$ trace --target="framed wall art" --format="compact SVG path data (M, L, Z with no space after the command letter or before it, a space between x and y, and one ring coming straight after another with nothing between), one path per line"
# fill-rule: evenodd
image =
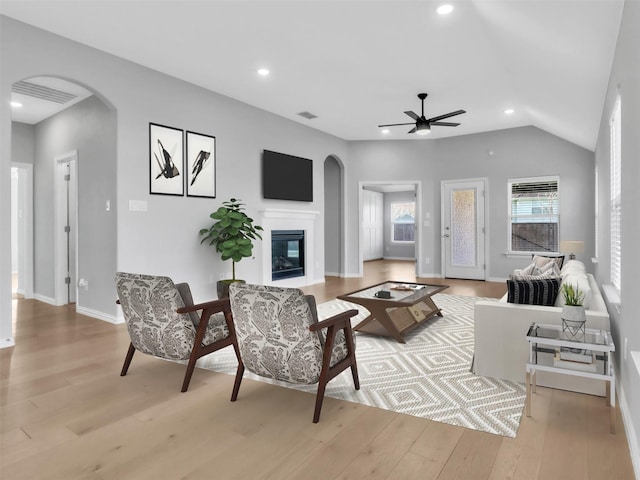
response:
M212 198L216 198L216 180L215 137L188 131L186 133L186 164L187 196Z
M157 124L149 123L150 179L150 194L176 195L180 196L184 195L184 187L183 136L183 130Z

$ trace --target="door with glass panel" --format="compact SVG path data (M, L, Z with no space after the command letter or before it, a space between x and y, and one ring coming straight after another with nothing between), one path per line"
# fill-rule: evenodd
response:
M442 231L443 273L446 278L477 279L482 280L486 279L485 256L485 207L484 196L486 179L475 179L473 180L449 181L442 182Z

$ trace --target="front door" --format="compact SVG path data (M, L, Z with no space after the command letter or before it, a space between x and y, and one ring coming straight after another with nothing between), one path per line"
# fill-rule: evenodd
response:
M486 179L475 179L473 180L448 181L442 182L442 231L443 273L446 278L477 279L486 280L485 255L485 209L484 200Z

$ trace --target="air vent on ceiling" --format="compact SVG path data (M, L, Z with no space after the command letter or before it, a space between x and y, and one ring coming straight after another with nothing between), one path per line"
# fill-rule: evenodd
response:
M303 112L298 113L298 115L303 117L309 120L317 118L317 116L307 111Z
M24 81L20 81L13 84L12 88L12 92L17 93L60 104L65 104L78 97L77 95L66 92L48 87Z

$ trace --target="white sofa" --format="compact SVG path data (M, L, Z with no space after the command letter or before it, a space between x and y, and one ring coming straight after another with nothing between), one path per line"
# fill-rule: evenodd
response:
M561 325L560 313L562 301L558 300L555 306L544 306L507 303L507 294L499 300L480 301L475 304L475 353L473 365L473 372L479 375L525 383L525 368L528 358L528 345L526 334L532 322ZM565 375L542 372L537 372L537 385L605 396L605 382ZM593 275L585 273L586 279L582 284L587 281L590 289L589 300L586 306L586 327L606 330L610 330L609 315L603 298ZM568 279L567 271L572 270L571 266L571 261L562 271L563 281Z

